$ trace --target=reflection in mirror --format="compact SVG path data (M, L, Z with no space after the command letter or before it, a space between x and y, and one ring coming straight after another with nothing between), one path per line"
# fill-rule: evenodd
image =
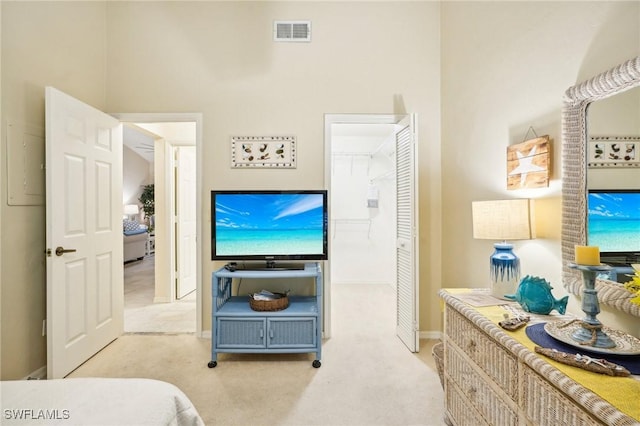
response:
M600 247L602 262L613 267L609 277L613 281L623 283L629 280L627 274L634 274L631 264L640 263L640 161L638 157L640 148L640 86L604 99L594 101L588 105L586 117L587 141L587 207L588 211L586 228L587 234L587 244Z
M568 292L578 295L582 293L582 279L578 272L567 265L574 260L574 246L587 244L587 190L603 183L604 177L590 174L587 178L588 149L587 122L587 109L589 109L589 130L593 136L597 132L616 132L605 136L620 136L624 130L628 136L640 133L637 127L627 129L623 127L615 128L599 124L607 121L616 122L623 119L615 113L606 112L598 118L599 102L611 103L617 102L612 99L621 96L622 103L628 102L632 104L629 111L619 112L622 116L635 114L638 118L638 105L633 105L633 93L625 94L629 90L640 85L640 56L626 62L602 74L568 89L565 93L563 112L563 170L562 243L563 283ZM598 279L596 284L599 302L640 317L640 306L629 303L630 295L619 283L606 279ZM614 177L610 174L606 179L613 186L618 178ZM624 124L630 127L634 124Z

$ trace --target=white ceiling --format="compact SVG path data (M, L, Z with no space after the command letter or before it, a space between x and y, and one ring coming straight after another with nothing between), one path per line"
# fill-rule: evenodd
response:
M138 129L134 128L129 125L123 125L123 141L124 145L131 149L146 160L151 163L154 161L154 140L158 137L154 137L146 132L142 132Z
M164 122L160 123L125 123L123 127L123 144L152 164L154 161L154 141L157 139L164 139L176 145L195 145L196 137L196 127L194 122Z

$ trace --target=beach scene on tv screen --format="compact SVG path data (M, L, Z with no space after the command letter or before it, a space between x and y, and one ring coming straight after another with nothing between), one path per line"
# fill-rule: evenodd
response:
M588 244L599 247L601 252L635 252L640 251L640 192L597 192L589 194L588 203Z
M322 194L217 194L215 202L215 234L216 254L220 256L273 255L321 255L324 251L324 219Z

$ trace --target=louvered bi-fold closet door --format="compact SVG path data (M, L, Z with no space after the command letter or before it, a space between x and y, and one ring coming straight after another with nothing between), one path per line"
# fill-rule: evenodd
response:
M418 295L418 248L417 244L418 224L417 171L416 167L417 149L417 138L415 134L416 122L415 116L409 116L407 125L396 134L396 190L397 194L396 231L396 268L397 302L396 334L412 352L417 352L419 348L418 311L417 307Z

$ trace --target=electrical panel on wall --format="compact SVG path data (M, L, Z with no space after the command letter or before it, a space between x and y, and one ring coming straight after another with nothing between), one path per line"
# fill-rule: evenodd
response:
M38 125L26 124L7 120L7 153L8 205L44 205L45 201L45 129Z

